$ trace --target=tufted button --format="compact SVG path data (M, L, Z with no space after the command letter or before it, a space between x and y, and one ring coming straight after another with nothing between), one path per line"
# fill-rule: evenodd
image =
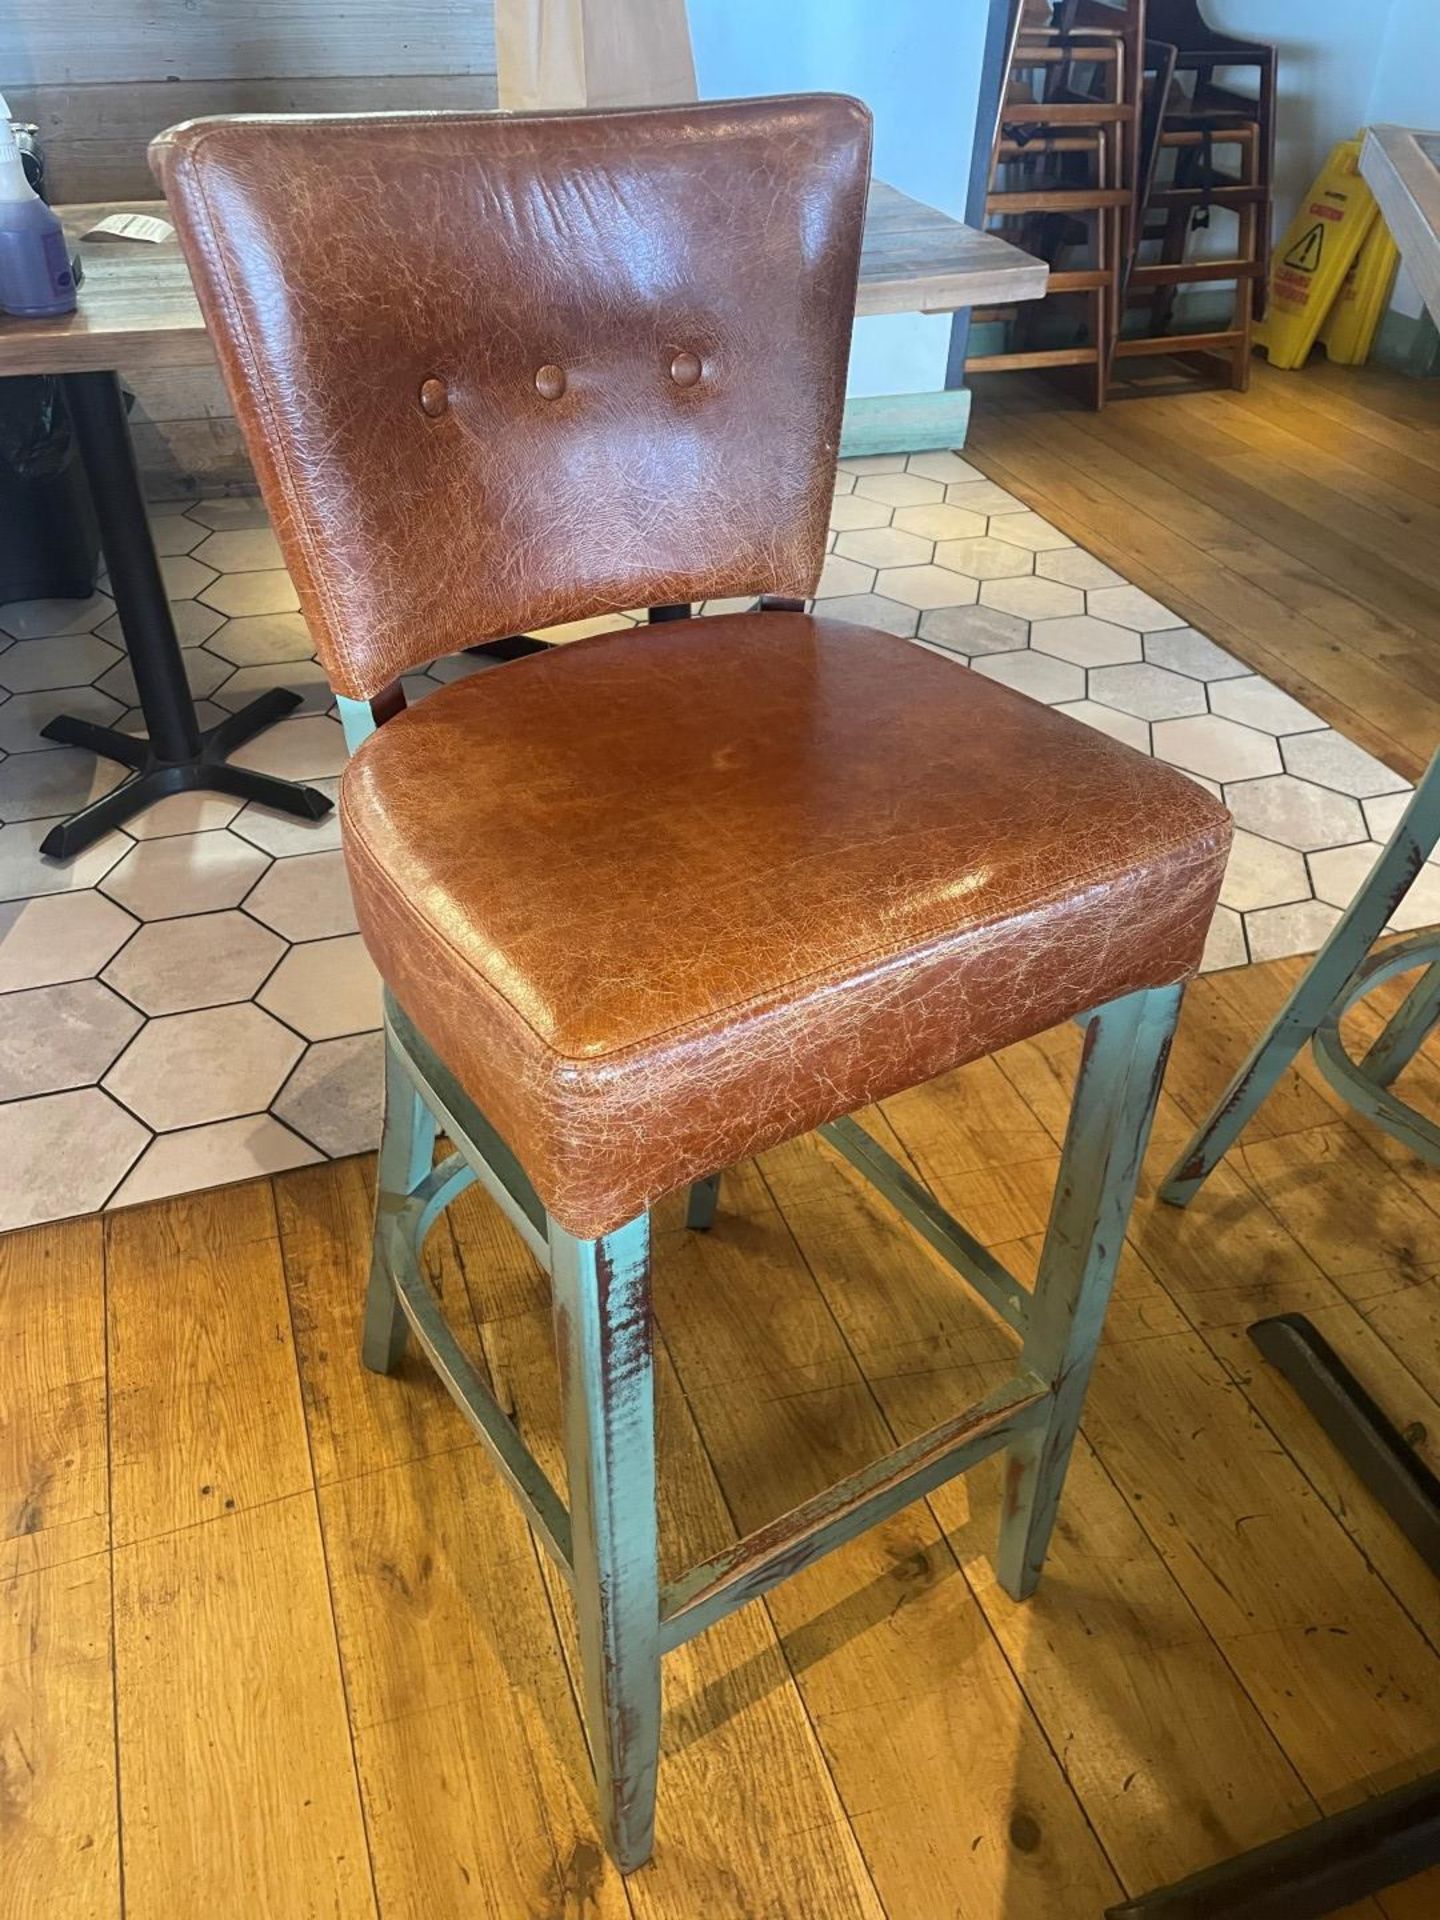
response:
M702 363L697 355L687 349L674 354L670 367L670 375L674 383L681 388L687 388L699 383L702 371Z
M541 397L551 401L558 400L565 392L567 383L566 376L562 368L556 365L548 363L538 369L535 376L535 386Z
M424 381L419 390L419 404L422 410L428 417L439 418L448 411L449 399L447 386L442 379L432 376Z

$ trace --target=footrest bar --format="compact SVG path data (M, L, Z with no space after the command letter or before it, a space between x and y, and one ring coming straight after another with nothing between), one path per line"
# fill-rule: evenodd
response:
M661 1649L669 1651L894 1512L920 1498L1008 1442L1014 1434L1040 1417L1052 1399L1051 1391L1035 1377L1019 1375L961 1413L821 1493L690 1570L662 1594Z
M418 1254L426 1233L444 1207L475 1179L474 1171L458 1153L443 1162L387 1220L390 1269L400 1306L421 1348L526 1512L526 1517L568 1579L573 1571L573 1553L570 1515L538 1462L525 1446L513 1424L458 1343L420 1272Z
M550 1271L548 1220L543 1206L511 1150L434 1054L400 1006L387 991L384 1002L386 1024L392 1042L405 1070L446 1136L462 1149L476 1175L546 1272Z
M965 1279L1009 1326L1024 1334L1030 1297L1023 1285L947 1212L927 1189L853 1120L845 1118L820 1126L819 1134L869 1180L913 1228Z

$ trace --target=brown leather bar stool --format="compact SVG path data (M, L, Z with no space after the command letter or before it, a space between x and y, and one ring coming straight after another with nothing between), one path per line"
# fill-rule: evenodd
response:
M343 834L361 928L387 984L387 1111L363 1354L386 1371L412 1332L446 1380L575 1590L587 1721L607 1843L627 1870L651 1850L663 1652L992 1451L1007 1456L999 1577L1015 1596L1033 1590L1050 1535L1182 987L1200 955L1229 840L1225 812L1182 775L907 641L802 612L823 563L868 176L869 116L853 100L807 97L601 114L236 118L178 127L152 149L277 530L356 747L342 785ZM692 1225L707 1225L723 1167L818 1126L1021 1338L1014 1376L983 1400L662 1588L657 1569L648 1212L660 1195L692 1183ZM846 1114L1078 1014L1088 1019L1079 1083L1037 1283L1024 1288ZM422 1278L416 1250L440 1210L472 1179L482 1182L550 1273L565 1412L568 1508L458 1348ZM407 710L394 687L407 669L476 641L644 604L667 608L749 593L757 611L617 631L459 680ZM434 1165L437 1127L457 1150Z

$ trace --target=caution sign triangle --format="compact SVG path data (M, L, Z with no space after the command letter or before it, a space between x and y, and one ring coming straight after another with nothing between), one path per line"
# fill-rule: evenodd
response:
M1312 274L1319 270L1324 247L1325 231L1323 223L1317 222L1307 229L1300 238L1283 256L1284 264L1306 274Z

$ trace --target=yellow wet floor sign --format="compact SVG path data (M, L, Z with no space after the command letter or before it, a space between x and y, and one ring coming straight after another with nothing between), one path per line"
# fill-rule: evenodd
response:
M1303 365L1379 213L1372 193L1358 171L1360 139L1338 142L1305 198L1271 259L1267 316L1256 328L1256 341L1266 348L1271 365L1287 369Z
M1321 328L1319 336L1329 362L1356 366L1366 362L1391 296L1401 256L1382 216L1371 222L1369 232Z

